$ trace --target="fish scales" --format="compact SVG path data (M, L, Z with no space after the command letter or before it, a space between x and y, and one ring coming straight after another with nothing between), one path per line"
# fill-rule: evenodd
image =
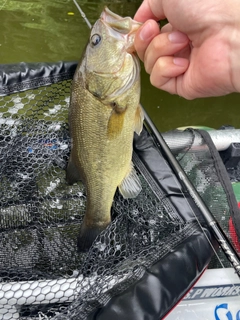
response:
M129 18L133 25L128 29L124 26L125 30L121 39L121 19L125 19L114 14L106 8L100 18L93 27L90 37L90 42L83 57L76 70L73 82L72 89L69 116L70 132L72 140L71 154L67 170L67 182L73 183L81 179L85 183L87 194L87 200L86 211L78 239L78 247L81 252L88 249L96 237L111 221L111 208L114 195L118 186L124 197L135 197L141 190L140 183L131 163L133 136L135 130L139 134L142 128L143 116L139 103L140 95L140 73L139 61L133 52L127 53L128 46L132 49L133 38L127 38L135 27L134 33L140 25ZM95 37L102 43L95 46ZM111 54L108 51L109 45Z

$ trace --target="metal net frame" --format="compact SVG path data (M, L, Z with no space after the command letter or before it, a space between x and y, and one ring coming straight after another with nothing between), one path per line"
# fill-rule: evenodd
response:
M136 199L125 200L117 191L112 208L112 224L98 236L88 253L81 254L77 253L76 239L85 211L86 196L84 186L81 182L70 187L65 180L65 171L70 151L70 141L67 120L71 81L76 63L58 63L10 66L8 72L5 71L6 66L2 66L2 81L0 107L0 232L1 251L0 256L0 319L95 319L93 315L141 281L149 270L197 233L202 234L199 226L192 214L193 210L204 223L197 209L188 194L184 192L145 128L140 138L135 136L133 161L142 184L143 190ZM188 152L184 149L179 151L177 157L208 203L217 202L216 211L221 213L224 206L224 215L229 217L231 211L221 185L216 180L205 153ZM201 268L195 272L189 282L168 305L163 312L168 312L191 286L210 260L212 251L208 241L205 248L207 255ZM148 160L148 151L158 162L149 165ZM152 319L156 319L162 312L158 312Z

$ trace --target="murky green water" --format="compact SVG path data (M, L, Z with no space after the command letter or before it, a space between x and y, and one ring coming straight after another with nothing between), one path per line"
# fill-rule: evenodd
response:
M89 30L76 8L71 0L0 0L0 19L1 23L0 40L0 63L14 63L22 61L29 62L52 62L62 60L78 60L87 41ZM222 98L199 99L192 101L188 101L182 98L168 94L152 87L149 82L149 77L143 70L142 75L142 103L160 130L164 131L181 126L194 125L203 125L217 128L224 124L230 124L236 127L240 127L239 107L240 103L240 94L233 94ZM103 1L77 0L92 24L97 19L104 6L107 5L113 11L121 15L128 15L133 16L142 0L128 0Z

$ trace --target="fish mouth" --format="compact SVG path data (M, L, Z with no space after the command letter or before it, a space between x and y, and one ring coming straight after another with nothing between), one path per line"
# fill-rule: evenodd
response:
M111 78L113 74L117 77L125 67L126 55L131 55L133 62L131 69L132 70L128 69L128 76L125 71L124 79L122 79L122 85L118 88L113 90L111 85L102 92L97 94L88 87L88 91L96 97L102 101L109 102L109 100L114 99L129 89L135 82L139 77L140 69L140 65L139 60L137 56L134 52L135 51L134 44L134 39L136 32L141 25L141 23L135 21L129 17L124 18L112 12L111 12L106 6L101 15L99 20L106 27L108 35L116 39L124 42L121 52L125 57L119 60L123 60L121 65L118 60L117 66L114 66L114 70L100 70L102 71L91 70L92 73L103 78Z
M117 38L125 38L126 40L126 46L125 48L128 53L132 53L132 52L136 51L134 47L134 40L136 32L140 27L142 23L136 21L129 17L122 17L114 13L106 7L105 7L100 17L100 20L108 27L110 32L112 31L114 36Z

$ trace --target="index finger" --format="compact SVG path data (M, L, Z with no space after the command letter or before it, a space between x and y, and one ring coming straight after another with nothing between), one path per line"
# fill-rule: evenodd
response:
M160 20L160 19L164 19L166 18L164 14L162 4L162 0L144 0L143 2L137 11L134 17L134 19L140 22L144 22L149 19Z

